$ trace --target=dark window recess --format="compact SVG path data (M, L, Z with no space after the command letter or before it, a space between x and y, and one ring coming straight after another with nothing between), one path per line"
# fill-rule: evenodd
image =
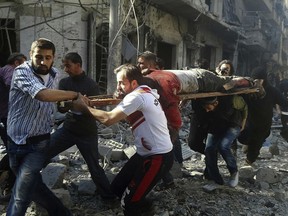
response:
M0 19L0 67L3 67L8 62L6 62L10 54L10 49L12 53L15 52L19 52L16 47L16 41L15 24L15 20L13 19ZM8 34L9 38L7 36L6 30L8 30ZM10 41L10 46L9 44Z

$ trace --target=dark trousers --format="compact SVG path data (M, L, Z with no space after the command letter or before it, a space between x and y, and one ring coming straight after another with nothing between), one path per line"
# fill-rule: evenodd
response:
M280 134L287 142L288 140L288 115L281 114L281 122L283 127L282 128Z
M141 215L141 204L145 197L153 188L157 183L171 168L173 164L173 155L172 151L165 154L151 155L153 156L143 157L136 153L131 157L118 174L113 181L111 185L112 191L119 197L121 197L121 205L124 210L124 216L137 216Z
M241 132L239 137L238 138L239 142L243 143L244 145L248 145L247 158L251 163L255 162L260 153L260 149L261 149L264 142L267 137L269 136L270 132L270 127L266 127L261 128L261 131L254 128L248 126L242 131Z
M196 114L195 112L191 114L190 119L190 128L188 140L188 144L190 148L194 151L204 154L205 148L205 141L207 137L208 131L208 124L207 122L201 121L199 120L198 115L203 115L200 113L201 114Z
M7 138L8 140L7 131L7 118L1 118L1 122L2 122L4 127L0 127L0 134L1 138L4 143L4 144L7 149Z
M3 158L1 159L0 164L0 172L4 171L8 171L8 178L5 183L5 188L12 188L14 184L16 178L14 174L9 165L9 158L8 154L5 154ZM7 118L2 118L1 120L2 124L3 122L4 128L0 128L1 135L1 139L2 139L7 150L7 138L8 140L7 131Z
M49 160L55 156L76 144L76 145L83 157L86 162L92 178L96 186L98 191L102 198L110 198L115 197L110 188L110 184L108 179L103 168L99 165L98 140L98 136L97 135L78 136L63 127L54 132L51 136L50 146L47 151L47 160Z

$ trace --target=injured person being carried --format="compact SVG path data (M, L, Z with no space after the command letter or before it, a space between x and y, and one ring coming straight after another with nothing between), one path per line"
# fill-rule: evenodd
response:
M224 92L236 88L245 88L254 87L259 89L258 96L262 97L265 93L262 84L263 80L254 80L250 77L228 76L219 76L210 71L203 69L195 68L188 70L151 70L146 76L157 82L161 88L165 91L172 91L174 95L193 93L208 92Z

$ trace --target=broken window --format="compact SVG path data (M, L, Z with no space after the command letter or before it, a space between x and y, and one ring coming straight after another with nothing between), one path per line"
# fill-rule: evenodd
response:
M0 67L6 65L9 55L13 52L19 51L20 50L16 50L16 41L15 24L15 20L13 19L0 19Z

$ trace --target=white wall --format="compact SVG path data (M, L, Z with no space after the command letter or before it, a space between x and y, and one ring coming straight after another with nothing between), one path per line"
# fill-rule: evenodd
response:
M72 6L64 6L60 4L51 4L51 17L47 17L46 21L69 13L74 11L78 12L71 15L57 19L53 21L49 22L43 24L37 25L37 23L43 22L46 20L42 17L26 16L20 16L20 28L24 28L28 26L33 26L20 32L20 51L24 53L28 53L30 49L31 43L35 40L41 37L47 38L53 41L56 47L55 61L54 65L58 68L60 68L62 58L66 53L71 52L78 52L81 56L83 60L83 66L86 71L87 47L87 41L80 41L83 39L87 40L87 25L86 21L81 21L81 10ZM77 40L69 40L66 38L75 39Z

